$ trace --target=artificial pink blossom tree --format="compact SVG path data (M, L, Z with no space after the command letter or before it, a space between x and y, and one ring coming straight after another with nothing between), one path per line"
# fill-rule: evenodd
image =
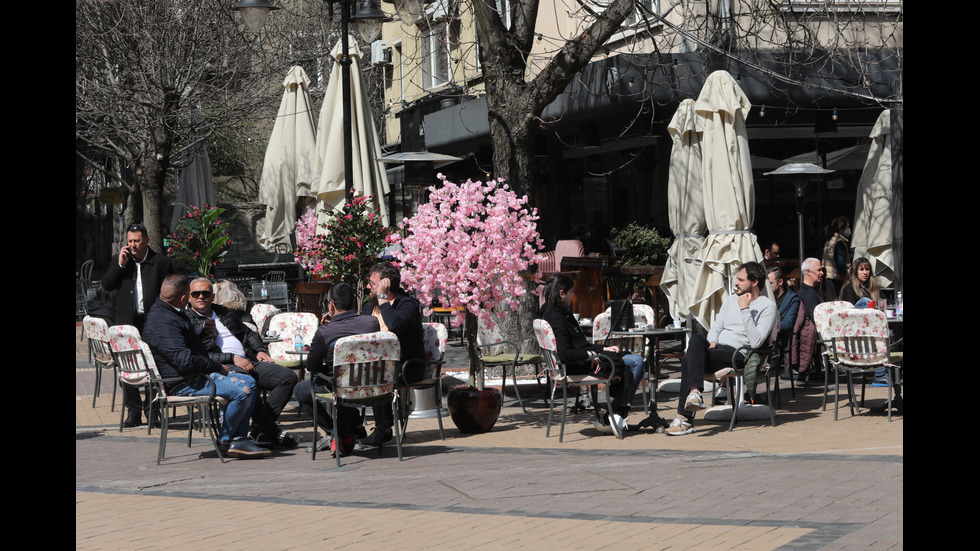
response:
M517 311L527 288L521 273L545 259L538 252L543 246L536 225L537 211L526 209L527 197L520 197L501 179L485 182L467 180L464 184L454 184L438 173L443 186L430 188L429 202L420 206L416 214L402 222L405 237L395 234L391 239L402 246L394 255L400 260L402 285L414 291L430 316L433 304L455 310L452 326L457 327L465 321L470 371L469 385L483 391L484 379L476 349L477 317L482 318L491 328L495 322L491 312ZM541 284L540 277L535 276L535 282Z

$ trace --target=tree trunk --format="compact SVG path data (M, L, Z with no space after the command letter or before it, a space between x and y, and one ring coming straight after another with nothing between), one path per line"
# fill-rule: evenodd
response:
M468 310L466 312L465 326L467 349L469 364L469 371L468 382L469 386L484 391L485 379L477 348L478 318Z

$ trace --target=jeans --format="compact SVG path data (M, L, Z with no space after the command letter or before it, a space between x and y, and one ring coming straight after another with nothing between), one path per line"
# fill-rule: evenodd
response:
M632 406L632 400L645 375L643 358L635 354L628 354L621 357L628 368L632 373L633 377L633 383L627 390L626 396L628 396L626 406Z
M212 373L207 376L213 381L216 387L216 396L220 396L228 400L220 433L220 441L224 443L247 437L251 415L255 404L256 382L251 376L232 372L227 375ZM204 376L199 376L181 383L170 392L176 396L200 396L209 394L209 386Z

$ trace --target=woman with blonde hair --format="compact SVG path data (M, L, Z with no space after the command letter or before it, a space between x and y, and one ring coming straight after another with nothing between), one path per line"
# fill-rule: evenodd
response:
M872 275L872 271L870 262L865 256L854 260L851 267L849 279L847 283L843 288L840 294L840 300L846 301L855 304L862 298L867 298L874 301L878 305L881 300L880 289L875 278Z
M229 280L220 280L214 284L214 303L228 308L234 310L244 311L246 308L246 298L243 292L237 288L235 284Z

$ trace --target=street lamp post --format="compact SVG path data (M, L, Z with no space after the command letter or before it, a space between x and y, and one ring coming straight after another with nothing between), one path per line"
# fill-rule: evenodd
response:
M341 20L342 55L339 62L342 68L342 107L344 138L345 202L352 201L353 184L352 179L353 172L351 92L350 68L352 61L349 54L348 29L355 0L322 0L329 5L329 13L332 20L334 4L340 4ZM379 35L382 22L389 17L378 8L377 0L358 0L357 10L353 16L355 25L364 40L370 43ZM247 24L253 32L258 33L264 25L270 11L280 9L271 0L241 0L233 9L242 12Z

